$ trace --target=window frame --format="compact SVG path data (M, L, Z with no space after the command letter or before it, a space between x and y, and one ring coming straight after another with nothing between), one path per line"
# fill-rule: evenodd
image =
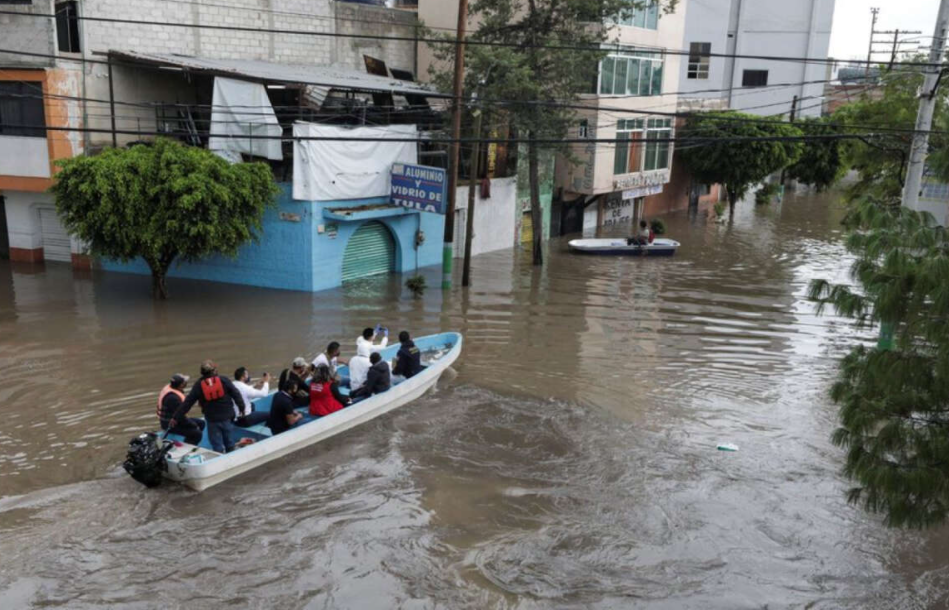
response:
M654 31L658 30L658 26L660 18L659 9L659 5L657 0L651 0L643 7L635 6L631 6L623 10L620 14L615 16L612 20L615 25L640 28ZM632 0L638 2L642 0Z
M79 3L75 0L62 0L54 3L55 24L57 43L57 49L59 53L82 53L82 46L79 19Z
M617 176L669 169L671 161L671 142L655 142L656 139L672 139L673 125L671 119L660 118L658 119L622 119L617 122L616 139L613 164L613 175ZM639 168L632 168L634 158ZM634 145L639 149L634 153ZM650 140L654 141L651 145Z
M665 50L646 50L630 47L630 50L611 52L599 63L597 95L601 96L642 97L653 97L662 95L665 58ZM618 93L616 88L618 72L623 72L624 80L623 89ZM621 71L618 67L622 63L626 63L625 68ZM630 88L633 84L637 85L635 92Z
M690 45L687 67L687 80L709 80L711 49L711 42L691 42Z
M37 81L0 81L0 136L9 136L47 138L44 97L41 83ZM15 104L17 109L11 111ZM9 112L14 116L8 116ZM5 94L4 90L10 91Z
M767 87L768 85L769 70L754 70L744 69L742 75L742 87L756 88ZM754 81L762 80L762 74L763 76L763 82L759 83Z

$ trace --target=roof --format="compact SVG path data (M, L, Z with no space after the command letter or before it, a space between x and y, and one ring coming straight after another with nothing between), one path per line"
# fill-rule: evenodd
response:
M214 59L175 54L156 54L133 51L109 50L108 55L111 59L119 62L173 68L216 76L234 77L262 83L309 85L370 92L386 92L403 95L416 95L438 98L451 98L450 94L440 93L422 84L369 74L355 70L330 66L285 64L245 59Z

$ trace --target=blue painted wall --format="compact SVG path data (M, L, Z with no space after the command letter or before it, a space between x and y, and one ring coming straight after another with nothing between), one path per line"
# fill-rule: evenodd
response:
M281 193L278 197L277 208L266 211L259 243L242 246L236 259L220 256L212 256L197 262L173 264L168 276L303 291L320 291L341 285L342 261L348 239L366 220L337 220L323 217L323 210L387 203L388 198L339 201L294 201L291 184L281 184ZM396 246L396 272L413 272L416 264L415 233L420 227L425 235L425 242L418 250L418 267L441 265L441 251L444 232L444 216L415 212L406 214L374 218L390 229ZM100 264L103 270L147 274L151 273L142 259L126 263L103 259ZM335 224L337 228L335 235L326 229Z

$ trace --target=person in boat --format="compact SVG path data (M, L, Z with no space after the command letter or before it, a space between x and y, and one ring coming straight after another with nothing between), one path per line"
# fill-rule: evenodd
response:
M169 384L163 387L159 394L157 414L159 418L161 429L184 437L186 442L196 446L202 439L205 424L203 420L195 418L186 418L176 421L175 425L171 427L171 422L174 415L180 407L185 398L184 390L190 378L186 375L176 374L171 377Z
M309 414L315 416L324 416L342 409L350 404L351 400L347 397L342 395L339 390L339 383L332 374L329 366L322 364L315 367L314 373L310 383L310 397Z
M387 346L388 342L388 330L377 324L376 329L366 328L357 340L356 355L349 361L350 387L352 391L359 389L366 381L368 372L372 365L370 358L372 353ZM381 333L383 337L378 345L373 342Z
M352 391L350 395L352 399L356 399L365 398L389 390L391 386L391 376L389 364L384 360L379 352L373 352L370 356L371 368L368 370L366 382L361 387L356 390Z
M341 385L348 385L348 378L344 379L338 374L337 370L339 363L348 364L347 360L340 357L340 343L333 341L327 345L326 351L315 357L311 364L314 370L323 364L328 367L332 376L337 378Z
M655 235L649 227L646 220L642 219L639 224L639 230L637 235L627 239L627 245L633 245L645 246L654 242Z
M271 430L273 435L277 435L288 430L297 424L302 418L302 414L296 412L293 397L299 389L297 379L290 377L280 383L279 390L274 396L266 424Z
M208 438L213 450L219 453L231 452L234 448L235 432L233 423L235 403L239 412L243 412L245 408L243 396L229 379L218 374L217 365L208 360L201 364L201 379L193 387L176 412L171 422L173 426L184 417L196 402L200 404L207 424Z
M306 361L303 357L298 357L293 360L291 369L285 369L281 374L279 380L279 386L282 387L290 379L296 380L296 389L292 396L295 406L308 406L309 402L309 387L306 379L308 376L308 366Z
M399 334L400 348L397 354L395 365L392 370L393 377L403 379L407 379L413 377L424 369L421 363L421 353L412 340L408 331L403 330Z
M233 383L244 399L244 411L239 411L235 403L235 424L240 427L250 427L265 422L268 416L266 412L257 412L254 407L253 400L265 397L269 394L270 375L265 372L260 380L252 384L250 374L247 368L242 366L235 370Z

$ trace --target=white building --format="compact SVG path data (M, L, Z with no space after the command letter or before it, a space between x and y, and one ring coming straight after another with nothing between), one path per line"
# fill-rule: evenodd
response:
M776 56L827 60L835 0L688 0L684 49L691 52L679 69L680 108L729 108L759 115L789 115L795 96L798 96L797 116L820 116L821 98L827 76L827 64L755 59L748 56ZM741 58L716 57L715 54L746 56Z

